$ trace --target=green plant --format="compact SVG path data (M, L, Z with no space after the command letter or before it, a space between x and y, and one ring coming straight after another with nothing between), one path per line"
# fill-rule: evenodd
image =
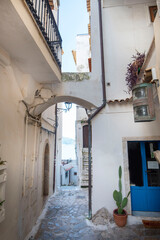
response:
M113 193L113 197L116 202L116 204L118 208L118 214L123 214L123 208L126 207L126 206L128 202L128 197L130 193L130 190L129 192L126 198L125 196L123 199L122 194L122 184L121 180L122 174L122 169L120 165L119 167L119 191L115 190Z
M5 201L6 200L4 200L0 202L0 208L2 206Z
M7 161L0 161L0 165L4 165L6 162Z
M2 160L1 161L1 157L0 160L0 165L3 165L7 162Z

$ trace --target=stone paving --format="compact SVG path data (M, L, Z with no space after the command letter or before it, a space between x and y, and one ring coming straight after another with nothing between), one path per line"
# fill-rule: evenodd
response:
M153 240L160 240L160 229L145 229L142 224L123 227L123 228L116 227L114 224L110 226L105 230L99 230L101 229L93 226L94 225L87 224L88 209L87 198L88 194L87 189L82 189L72 188L70 191L69 188L62 188L60 192L53 196L49 200L49 206L45 218L43 219L39 229L34 239L37 240L91 240Z

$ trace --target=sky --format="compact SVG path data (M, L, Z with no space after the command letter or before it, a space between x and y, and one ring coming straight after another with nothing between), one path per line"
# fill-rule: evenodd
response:
M64 53L62 57L62 72L76 72L76 67L73 58L72 54L72 50L76 50L76 38L77 34L84 34L88 33L89 14L87 13L86 0L60 0L59 17L59 28L62 39L62 45ZM65 137L75 139L75 131L76 109L76 105L72 103L72 109L68 112L67 113L63 112L62 132L62 136ZM75 147L73 144L72 146L66 145L66 147L63 143L62 148L62 159L75 159L75 153L74 149Z
M60 0L59 17L59 28L62 39L62 45L64 53L62 57L62 72L74 72L77 70L76 69L72 54L72 50L76 49L76 38L77 34L84 34L88 32L88 30L89 14L87 13L86 0ZM76 109L74 105L73 105L72 109L68 112L63 114L63 137L66 137L75 138L75 121L76 115L75 113Z
M63 112L62 125L62 134L63 138L65 137L75 139L75 129L76 111L76 105L74 104L72 104L72 108L67 112ZM75 160L76 159L75 150L75 145L73 144L62 144L62 159L71 159ZM63 108L65 108L65 104L63 104Z
M76 69L72 54L72 50L76 50L76 38L77 34L84 34L88 33L89 14L87 13L86 0L60 0L59 17L59 26L60 32L62 39L62 45L64 53L62 57L62 72L76 72Z
M62 125L63 125L62 129L62 133L63 137L68 137L74 139L75 137L75 128L76 112L76 105L74 104L72 104L72 107L67 113L63 112L63 121ZM65 106L64 107L65 109Z

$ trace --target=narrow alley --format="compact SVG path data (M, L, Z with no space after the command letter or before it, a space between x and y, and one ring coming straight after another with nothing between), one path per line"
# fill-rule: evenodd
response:
M42 221L39 230L35 236L34 240L73 240L77 239L86 240L104 240L102 239L111 240L116 240L120 239L125 240L156 240L160 239L160 229L146 229L142 224L136 225L129 225L123 228L117 227L114 223L108 224L104 226L95 226L87 219L88 213L87 199L88 191L87 189L79 189L76 187L63 187L57 194L50 197L47 212L44 219ZM32 237L29 239L33 239Z

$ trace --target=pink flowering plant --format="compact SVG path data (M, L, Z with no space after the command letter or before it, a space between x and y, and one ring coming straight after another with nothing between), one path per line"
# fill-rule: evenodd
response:
M136 84L138 80L141 80L138 77L138 73L139 75L140 71L145 59L145 53L139 53L138 51L135 53L137 54L132 56L132 61L128 64L127 68L126 79L125 79L127 87L128 87L128 91L129 93Z

